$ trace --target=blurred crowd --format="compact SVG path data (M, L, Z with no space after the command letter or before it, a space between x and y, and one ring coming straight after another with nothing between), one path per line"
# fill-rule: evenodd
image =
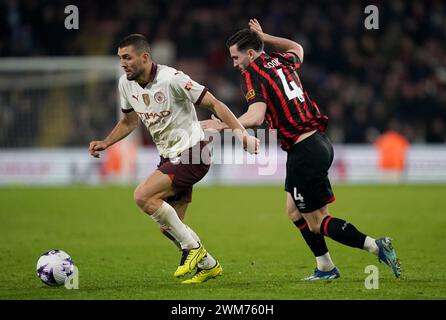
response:
M295 40L304 46L305 60L299 73L304 86L319 106L329 117L329 135L335 143L371 143L382 133L390 129L400 131L411 143L445 143L446 136L446 2L440 0L424 1L269 1L265 0L223 1L170 0L148 1L137 0L71 1L8 0L0 2L0 56L71 56L116 55L118 40L131 33L142 33L148 37L155 62L174 66L188 73L196 80L207 86L239 116L246 107L239 88L239 74L232 66L225 44L226 38L239 29L247 26L248 18L257 17L265 32ZM102 115L97 108L109 113L115 112L114 107L96 102L93 106L86 100L83 117L93 128L87 131L96 138L107 133L114 125L114 117L94 128L94 117ZM65 30L64 25L65 16L64 9L70 3L79 7L79 30ZM365 16L364 9L371 3L379 8L379 30L367 30L364 25ZM86 135L74 140L72 133L69 139L61 143L67 145L85 144L89 140ZM198 111L201 118L210 116L204 111Z

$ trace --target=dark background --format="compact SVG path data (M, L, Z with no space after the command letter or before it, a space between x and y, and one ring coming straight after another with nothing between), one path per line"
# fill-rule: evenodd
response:
M329 117L329 135L335 143L371 143L381 133L390 128L398 129L411 143L444 143L446 138L446 6L444 1L197 1L190 0L158 1L127 0L123 1L28 1L11 0L0 2L0 56L8 57L116 55L118 40L131 33L141 33L147 36L151 44L155 61L181 69L206 86L239 116L246 107L239 88L239 74L232 66L225 44L226 38L239 29L246 27L249 18L257 17L266 33L294 39L304 46L305 58L300 74L304 86L319 106ZM76 113L82 110L83 116L73 115L74 128L82 127L82 134L74 133L54 144L60 146L83 145L95 136L106 135L116 122L114 96L101 101L82 101L82 107L73 106ZM17 129L13 124L19 108L4 102L0 106L0 123L4 129L0 135L0 145L7 147ZM79 31L64 29L65 5L77 4L80 15ZM367 30L364 26L365 15L364 8L372 3L379 8L379 30ZM40 143L26 140L23 144L16 142L13 146L27 146ZM117 91L114 83L108 83L103 91ZM199 111L200 118L208 117L206 113ZM37 122L34 130L41 130L41 124ZM4 130L9 123L10 131Z

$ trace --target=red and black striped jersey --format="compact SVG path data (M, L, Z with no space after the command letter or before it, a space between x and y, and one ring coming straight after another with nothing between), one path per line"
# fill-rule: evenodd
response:
M265 118L270 127L276 129L281 142L282 149L287 150L291 148L297 140L301 134L316 129L320 131L325 131L329 119L321 113L317 105L309 96L303 87L296 70L301 66L299 58L293 53L279 53L275 52L270 55L263 53L248 66L242 73L242 78L241 87L249 106L250 105L257 102L262 102L266 103L267 107Z

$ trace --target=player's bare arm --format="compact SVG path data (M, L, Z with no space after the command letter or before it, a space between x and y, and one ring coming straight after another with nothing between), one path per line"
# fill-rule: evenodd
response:
M201 102L200 106L205 108L209 110L215 114L226 124L228 128L232 129L236 135L242 143L245 150L252 154L257 154L259 146L259 140L253 136L249 135L245 128L235 116L232 112L225 104L214 97L211 93L207 92L203 98Z
M302 46L294 41L284 38L274 36L264 33L259 22L255 18L250 20L248 24L250 29L257 32L265 43L270 45L276 50L280 52L291 52L295 54L299 57L301 63L303 62L304 56L304 51Z
M247 112L243 114L243 115L239 117L239 120L245 128L250 128L257 127L263 124L267 107L266 103L262 102L255 102L249 106Z
M100 157L99 151L102 151L124 138L128 135L137 127L138 123L138 117L134 111L130 111L132 112L124 113L123 117L117 124L110 133L104 140L100 141L91 141L89 147L89 151L92 156L98 158Z
M267 105L263 102L257 102L250 105L247 112L240 116L238 120L242 125L243 127L248 128L254 128L259 126L263 124L267 107ZM220 131L229 128L227 124L214 116L213 116L208 120L201 121L201 126L204 130L211 129Z

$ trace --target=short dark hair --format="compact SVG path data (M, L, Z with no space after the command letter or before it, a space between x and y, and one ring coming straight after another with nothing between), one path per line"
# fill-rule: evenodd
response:
M137 52L149 52L150 54L150 47L148 42L145 36L141 34L130 34L121 40L119 44L119 48L127 47L128 46L133 45Z
M252 49L256 51L262 51L264 47L264 43L260 36L257 32L246 28L239 31L234 34L227 39L226 45L228 48L236 44L239 51L244 51L248 49Z

